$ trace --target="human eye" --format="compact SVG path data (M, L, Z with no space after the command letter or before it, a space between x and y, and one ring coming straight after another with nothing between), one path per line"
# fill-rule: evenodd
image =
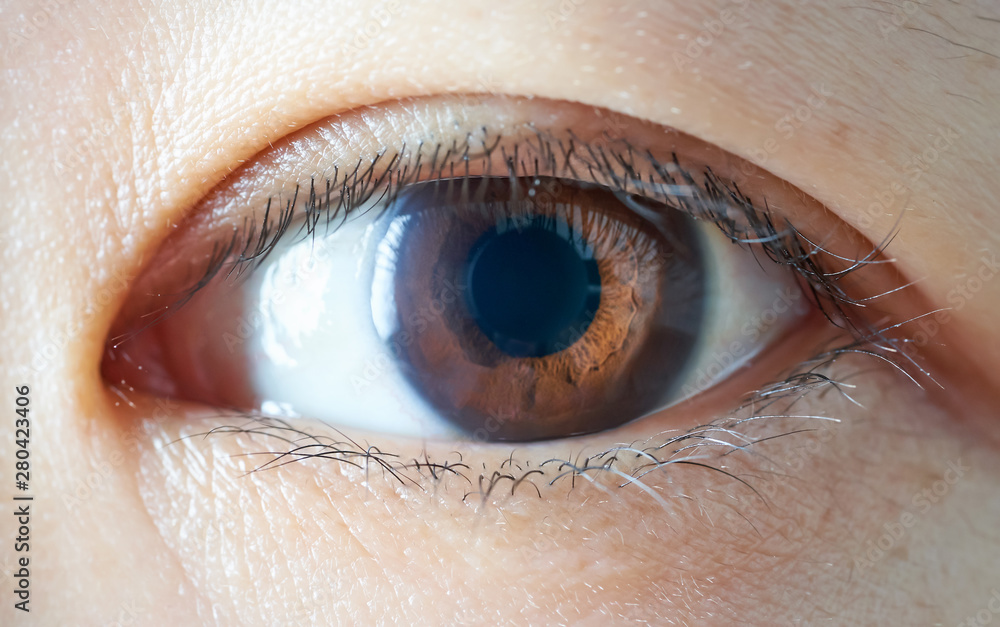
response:
M619 426L649 437L695 428L691 406L711 407L715 412L742 407L757 393L772 410L775 401L829 385L843 392L822 370L847 352L869 353L907 368L871 313L899 287L880 253L811 198L750 163L679 132L607 111L566 103L493 97L450 97L381 105L334 118L261 154L211 193L153 259L113 331L103 369L112 384L266 418L319 420L338 429L394 437L520 442L617 433ZM706 432L712 439L730 428L720 423Z
M3 12L11 38L2 60L12 105L2 138L4 273L0 303L7 391L31 387L31 544L30 565L6 561L0 578L32 590L30 615L7 602L0 624L423 625L984 624L997 615L998 428L997 251L1000 144L996 140L997 14L988 3L614 2L374 2L288 3L28 3ZM636 249L667 261L619 291L601 281L601 302L578 304L552 334L502 324L526 287L515 272L509 290L432 290L439 274L472 274L472 249L547 237L592 287L590 267L624 277ZM526 408L530 379L497 375L472 390L477 412L455 412L459 375L533 371L574 346L599 349L598 334L611 329L632 340L630 357ZM599 310L645 287L651 314L628 327ZM690 347L650 340L686 310ZM698 300L677 297L667 269L697 277ZM634 398L609 383L648 375L647 398ZM491 369L448 367L492 352ZM266 349L270 333L295 364Z

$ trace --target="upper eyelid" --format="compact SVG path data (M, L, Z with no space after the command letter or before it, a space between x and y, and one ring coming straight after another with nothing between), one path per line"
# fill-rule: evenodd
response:
M394 158L393 145L398 152L403 145L411 154L424 142L429 149L423 150L424 168L432 152L430 145L447 151L450 146L463 153L471 146L474 151L485 152L479 143L495 143L502 134L510 141L518 137L529 140L538 132L523 121L539 111L555 119L538 128L572 128L580 147L591 145L592 140L605 145L611 140L621 142L631 134L663 132L661 127L609 111L600 111L588 106L537 99L533 101L496 96L449 96L366 107L314 125L274 145L243 165L203 198L187 221L205 232L239 227L248 215L262 212L269 202L279 205L316 184L322 194L325 180L336 175L335 166L343 174L357 168L363 170L381 154L382 166ZM669 141L686 160L695 159L724 170L719 158L733 159L746 172L756 177L757 167L696 138L674 131ZM432 115L434 107L442 107L452 119L453 129L428 129L422 119ZM450 165L460 174L461 168L453 159ZM580 128L580 118L587 120L589 128ZM670 161L670 154L660 156L660 163ZM797 201L782 209L790 219L788 212ZM753 195L753 190L743 188L740 192ZM559 110L558 116L549 112Z

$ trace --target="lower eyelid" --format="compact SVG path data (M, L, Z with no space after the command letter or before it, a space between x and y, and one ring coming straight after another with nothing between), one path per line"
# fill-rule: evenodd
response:
M458 500L475 507L516 507L518 502L577 492L575 498L587 499L592 490L577 491L578 484L605 493L618 489L657 508L668 506L665 499L679 496L664 487L680 479L677 489L693 497L695 484L712 485L751 499L755 488L744 481L773 461L758 456L753 444L800 431L821 432L837 424L854 404L824 377L761 385L760 392L745 396L737 406L704 397L670 411L700 418L700 426L681 427L667 416L606 433L558 441L524 444L416 441L353 429L347 434L328 425L306 421L289 422L248 412L224 411L168 400L169 420L155 425L165 435L152 438L161 455L173 455L171 447L200 447L199 441L239 455L230 465L234 480L243 473L259 472L261 480L268 480L272 473L304 465L302 472L346 476L361 490L372 490L376 495L424 499L443 498ZM137 413L163 414L157 400L134 397ZM711 475L694 482L681 479L680 467ZM815 339L815 330L825 326L816 320L798 334ZM790 373L796 376L809 371L808 360ZM772 363L788 359L788 355L772 357ZM668 475L658 476L672 464L676 465ZM758 363L757 368L768 369L769 363ZM802 406L803 399L816 398Z

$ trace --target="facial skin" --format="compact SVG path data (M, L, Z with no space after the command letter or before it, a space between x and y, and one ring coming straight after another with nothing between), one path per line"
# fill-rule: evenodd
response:
M14 386L31 385L33 490L31 617L12 608L14 516L4 515L3 624L596 624L610 621L661 624L965 624L971 618L998 620L1000 579L1000 469L998 284L991 280L1000 243L999 142L1000 38L994 6L949 3L653 2L423 2L208 5L192 0L181 3L8 3L2 15L4 32L22 34L4 44L0 232L4 278L0 286L3 397L13 407ZM674 127L749 160L807 192L874 243L901 225L888 253L928 311L951 307L949 321L918 338L924 365L945 388L922 391L886 363L858 355L840 362L830 375L853 383L854 405L838 394L807 395L793 412L837 417L817 431L774 439L750 454L708 460L747 482L693 466L649 475L645 483L668 503L613 478L546 485L462 499L508 457L527 469L553 457L569 459L656 434L647 422L586 440L517 446L427 443L428 455L441 460L460 449L469 479L401 486L378 474L315 459L247 475L277 443L240 434L176 440L228 422L206 408L110 390L98 370L107 334L139 270L192 207L235 168L295 129L362 105L450 92L508 94L582 102ZM692 406L674 428L689 429L726 415L748 390L729 390ZM368 441L412 459L424 445L375 434ZM783 435L797 426L773 421L751 431L755 437ZM4 423L3 464L14 461L13 416Z

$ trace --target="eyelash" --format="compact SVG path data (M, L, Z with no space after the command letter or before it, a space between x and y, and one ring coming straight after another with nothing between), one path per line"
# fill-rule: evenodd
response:
M261 220L245 219L226 241L217 242L199 279L150 322L151 327L176 310L230 266L225 277L238 281L247 278L289 232L294 224L299 223L299 235L316 238L321 221L327 232L336 220L343 220L374 200L388 207L401 189L417 181L468 177L472 134L467 135L466 147L434 145L428 165L423 144L416 150L415 164L403 163L406 147L388 157L383 151L367 163L360 161L343 176L335 165L333 176L323 181L324 192L317 192L317 179L310 179L308 195L302 194L300 185L272 219L273 205L281 203L280 199L268 199ZM704 173L704 184L693 202L681 196L639 196L663 203L716 225L728 238L756 253L759 249L772 262L787 266L805 281L813 299L831 323L851 331L859 340L867 335L863 326L857 324L851 309L861 306L837 285L842 278L878 260L891 236L845 270L827 272L816 256L828 252L807 239L786 221L783 230L776 228L769 208L760 209L732 183L728 183L708 167ZM634 151L621 139L623 150L610 153L575 139L554 142L539 132L534 150L548 156L543 161L535 160L530 171L518 157L519 145L514 145L513 154L501 149L508 176L515 178L539 176L565 177L567 173L580 180L571 159L580 159L593 180L619 194L631 194L629 186L656 185L698 187L693 176L681 166L675 153L671 164L658 163L649 153L643 156L662 179L659 183L641 180L637 173ZM738 208L748 228L740 229L740 220L721 214L712 204ZM489 162L501 141L499 137L490 146L483 139L480 159ZM466 173L455 175L456 163L464 164ZM388 160L384 172L375 176L377 166ZM587 157L580 156L579 145L587 146ZM623 169L616 173L613 160ZM676 169L678 176L671 175L668 169ZM487 138L486 128L479 130Z
M549 485L570 476L572 486L578 477L592 481L590 471L610 471L624 479L621 488L635 482L656 500L661 498L642 486L641 475L668 464L685 463L713 469L749 486L743 479L705 463L692 461L687 449L720 445L720 436L742 437L737 428L748 421L785 416L792 405L807 394L831 387L856 404L844 389L852 387L828 377L820 372L844 353L862 353L889 362L918 385L917 377L932 378L899 344L907 340L886 335L900 324L881 329L867 324L861 314L865 304L902 287L868 298L854 299L840 287L844 277L870 265L888 263L882 255L892 233L858 260L845 259L813 242L784 219L779 226L765 198L761 209L733 183L724 180L707 165L698 180L673 153L671 162L660 163L648 152L642 154L622 139L595 147L569 134L566 141L536 131L534 140L508 148L482 128L478 143L469 132L464 145L420 144L415 151L381 152L343 172L335 166L331 177L322 181L322 191L317 191L317 179L310 178L308 194L296 186L291 199L269 198L261 219L247 219L226 239L214 245L207 266L198 279L171 304L152 314L150 322L137 332L111 340L116 345L166 318L224 272L226 279L238 281L247 278L285 236L316 237L321 229L336 229L350 215L377 201L387 208L402 188L417 181L467 178L474 158L490 164L497 150L510 178L546 176L581 179L578 172L585 167L591 181L605 186L616 193L656 201L715 224L732 241L798 274L809 296L831 324L850 333L852 340L845 345L827 349L799 366L787 378L749 394L727 419L671 437L654 446L616 447L584 460L550 459L540 466L554 465L556 472ZM433 462L426 456L405 463L400 457L354 441L343 434L333 439L305 432L284 421L247 412L237 412L250 423L216 428L208 433L262 433L289 443L291 450L269 453L273 458L255 469L262 470L305 459L326 458L365 468L378 467L401 483L419 483L405 471L415 471L436 482L448 475L460 476L473 485L459 451L455 462ZM526 483L538 488L529 477L547 474L541 467L520 467L512 457L490 475L485 471L479 476L478 489L464 495L480 494L484 504L501 481L511 481L511 494ZM643 187L673 189L680 185L698 190L693 196L638 194ZM628 472L620 469L627 457L645 461ZM844 268L832 269L829 262L847 262ZM660 179L642 178L644 168ZM731 447L749 448L752 439ZM296 444L304 436L311 440L307 445ZM737 215L720 211L719 207L736 210ZM526 162L523 153L538 155Z

